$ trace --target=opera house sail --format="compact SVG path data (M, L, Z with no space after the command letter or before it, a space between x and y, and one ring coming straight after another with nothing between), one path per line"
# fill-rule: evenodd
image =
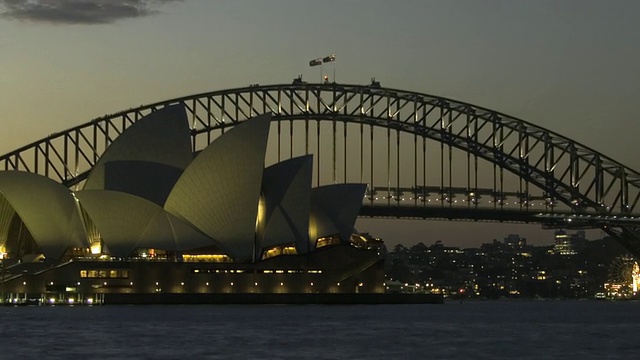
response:
M354 226L366 188L365 184L340 184L312 187L313 155L304 155L266 166L265 160L272 116L264 114L236 124L200 151L194 152L185 108L179 104L158 109L135 122L113 140L90 170L83 185L73 190L44 176L21 171L0 171L0 252L2 259L3 298L13 301L36 298L49 302L87 301L112 296L146 296L168 294L325 293L383 293L383 262L384 246L380 240L357 234Z

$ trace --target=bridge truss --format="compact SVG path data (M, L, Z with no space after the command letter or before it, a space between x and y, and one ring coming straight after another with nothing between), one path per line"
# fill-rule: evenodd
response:
M162 107L180 103L186 107L191 124L192 143L195 154L222 133L240 122L262 113L271 112L273 123L267 162L273 162L312 153L315 158L314 185L350 182L367 183L369 187L363 205L361 216L532 222L561 227L600 227L640 256L640 208L640 174L608 157L563 136L525 121L481 107L432 95L380 87L376 82L368 86L339 84L311 84L295 81L291 84L246 87L198 94L155 103L107 115L35 142L0 157L0 168L38 173L73 188L81 187L90 170L113 140L138 119Z

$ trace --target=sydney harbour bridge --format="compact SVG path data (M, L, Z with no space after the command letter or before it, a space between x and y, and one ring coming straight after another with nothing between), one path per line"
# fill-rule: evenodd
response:
M577 228L600 228L621 243L636 257L640 257L640 174L608 157L553 131L490 109L433 95L382 87L375 81L368 85L353 85L330 83L306 83L297 78L292 84L260 85L197 94L146 105L103 116L32 143L0 157L0 169L27 171L47 176L71 188L81 187L90 170L111 142L128 127L148 113L172 104L184 104L190 120L193 150L195 154L218 136L238 123L257 115L270 112L273 116L266 164L306 154L314 154L314 185L353 182L369 184L360 215L366 217L437 219L537 223L550 227Z

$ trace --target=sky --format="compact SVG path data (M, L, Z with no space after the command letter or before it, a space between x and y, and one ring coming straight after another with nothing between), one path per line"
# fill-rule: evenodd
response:
M451 98L509 114L570 138L640 171L640 126L636 100L640 95L640 29L638 1L546 0L458 0L441 1L421 0L320 0L227 0L0 0L0 155L105 114L148 103L204 92L261 84L289 83L298 73L311 82L318 77L317 69L308 67L308 60L336 53L336 82L365 85L374 77L384 86ZM360 219L357 228L383 238L388 244L442 241L453 246L474 246L518 232L533 244L551 244L554 233L534 225ZM601 232L590 232L591 237L599 237Z

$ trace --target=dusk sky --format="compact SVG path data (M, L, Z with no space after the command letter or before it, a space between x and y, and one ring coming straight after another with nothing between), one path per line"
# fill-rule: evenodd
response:
M493 109L557 132L598 151L634 169L640 170L640 119L637 110L640 93L640 1L516 1L429 1L425 0L373 1L236 0L232 1L186 0L0 0L0 155L4 153L105 114L156 101L203 92L259 84L289 83L299 73L312 82L320 77L316 68L308 68L308 60L335 53L336 82L366 85L373 76L384 86L446 97ZM358 229L383 237L388 244L442 241L450 245L472 246L517 232L537 244L552 243L553 232L540 230L538 225L483 225L461 222L359 220Z

